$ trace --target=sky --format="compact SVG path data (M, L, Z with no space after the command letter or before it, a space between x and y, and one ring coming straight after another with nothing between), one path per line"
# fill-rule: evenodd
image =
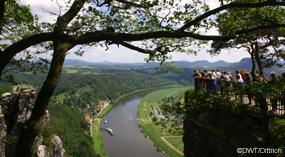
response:
M109 50L105 52L105 48L97 47L91 47L87 49L83 56L78 56L73 53L72 52L68 54L67 58L75 59L79 59L92 62L101 62L105 61L121 63L125 63L144 62L148 55L142 54L138 52L125 48L121 46L120 47L114 46L110 46ZM171 53L172 61L176 61L180 60L189 61L205 60L213 62L220 60L224 60L228 62L237 62L246 57L250 57L247 52L243 49L230 49L222 50L220 55L215 56L211 56L207 51L207 49L210 49L210 46L206 46L200 50L197 55L189 54L182 53L178 52ZM62 6L64 6L68 0L20 0L21 4L30 5L33 14L38 16L41 21L50 22L55 21L57 16L50 14L50 12L57 14L59 14L59 8L57 4L58 2ZM219 6L218 0L204 0L209 4L212 9ZM214 30L209 32L215 34L218 33ZM61 11L62 15L64 11ZM64 7L60 9L64 9Z

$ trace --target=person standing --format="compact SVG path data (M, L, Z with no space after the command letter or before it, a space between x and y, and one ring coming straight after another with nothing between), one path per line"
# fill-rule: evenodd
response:
M220 92L221 78L222 75L219 69L217 69L216 72L216 82L217 88Z
M194 79L194 90L197 91L199 90L199 80L201 77L201 75L198 70L195 70L193 75Z
M242 88L244 82L241 76L241 75L236 73L235 79L235 83L234 84L237 91L235 91L235 95L236 97L239 96L240 103L243 104Z
M217 90L217 86L215 80L215 78L210 72L208 78L209 76L208 80L209 78L210 91L212 92L216 92Z
M245 72L244 75L244 83L245 85L249 85L250 84L252 80L250 76L250 73L249 72ZM246 93L249 101L248 105L249 104L252 104L253 94L252 92L248 91L244 91L245 95Z

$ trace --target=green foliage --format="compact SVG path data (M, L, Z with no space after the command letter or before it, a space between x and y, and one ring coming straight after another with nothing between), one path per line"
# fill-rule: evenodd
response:
M93 140L94 144L93 147L96 153L97 154L101 157L106 157L107 155L107 154L104 148L103 137L103 132L101 130L101 120L97 118L95 118L93 124L93 129L92 127L93 134L92 132Z
M216 41L212 43L212 50L209 51L212 53L218 53L224 48L246 48L250 54L257 53L257 56L263 60L264 66L271 66L277 60L285 57L281 55L283 54L282 44L282 39L285 35L285 28L281 28L271 29L273 28L260 31L255 31L251 33L245 35L241 34L236 38L232 40L226 41ZM216 25L218 28L220 34L225 35L232 35L238 31L246 29L250 29L255 28L260 26L264 26L273 25L277 23L284 23L283 17L285 16L285 11L284 7L279 7L267 6L269 7L255 8L233 8L219 14L216 21ZM247 3L249 2L246 0L239 1L243 3ZM254 0L251 2L259 2L261 1Z
M285 81L283 80L279 80L281 81L274 81L266 83L264 82L254 82L250 84L246 85L244 85L243 89L239 90L241 92L246 93L250 93L254 96L257 96L258 94L262 95L266 98L271 99L278 99L284 96L285 90Z
M273 146L271 147L276 148L282 148L284 152L285 148L285 120L283 119L276 118L271 121L271 123L270 127L273 137L272 135L273 139Z
M36 32L38 32L38 28L36 26L37 17L34 17L31 13L30 7L29 6L21 5L15 0L6 0L5 6L4 19L4 23L3 32L1 32L0 36L0 40L7 41L2 43L1 42L0 48L4 48L7 47L7 42L14 42L22 39L35 33Z
M220 119L215 120L209 119L209 115L213 116L218 113L217 118L221 118L221 114L231 114L233 115L228 115L232 121L237 121L243 117L250 117L249 120L254 120L253 116L262 120L263 116L260 112L256 111L255 107L251 107L245 104L241 104L237 101L231 99L231 96L223 96L219 93L187 91L185 95L185 110L186 116L191 117L195 117L200 120L199 123L205 123L203 127L209 129L218 134L221 133L227 133L232 129L227 127L228 121L221 123L214 123ZM257 98L261 96L268 99L280 99L284 94L284 82L280 81L273 81L268 83L262 82L255 82L251 84L245 85L241 88L235 88L234 91L240 93L250 94L255 97L257 102ZM275 148L284 148L284 123L284 119L280 118L271 118L266 115L269 121L270 133L270 147ZM264 135L262 128L257 130L251 130L254 136L258 137ZM251 127L260 127L260 123L255 122ZM236 137L231 137L231 140L237 140ZM212 128L208 128L207 124L208 125L213 125ZM243 124L247 124L246 120ZM246 143L252 142L251 140ZM238 132L239 135L242 132ZM223 127L221 126L226 125ZM246 141L246 139L243 140Z
M198 112L196 113L207 111L223 110L227 111L228 110L233 111L237 113L244 113L247 109L248 111L248 106L246 106L230 99L230 96L224 96L218 93L214 92L206 92L200 91L202 92L187 91L185 94L185 111L186 113L190 111L193 112Z
M5 19L7 23L30 23L34 21L34 18L32 14L31 13L29 6L25 6L21 5L15 0L6 0Z
M63 145L66 150L67 156L74 157L80 156L84 157L95 156L95 154L105 154L102 152L102 139L97 125L93 129L93 135L95 135L93 142L90 136L88 135L89 129L83 119L83 112L93 113L97 105L99 100L106 99L112 100L112 105L116 99L127 93L129 93L138 89L152 88L172 84L172 82L166 79L162 79L157 77L153 77L133 71L100 71L88 69L86 74L86 69L74 68L69 68L64 70L62 80L52 101L49 106L49 110L51 115L51 121L45 129L43 134L49 140L53 134L59 135L63 141ZM35 86L39 86L40 82L31 81L32 77L41 79L43 75L37 75L35 76L30 73L20 74L15 75L20 82L33 83ZM46 139L46 143L50 148L50 143ZM89 104L91 108L87 108L87 104Z
M247 28L247 29L257 27L257 26L268 25L275 23L284 22L282 18L284 17L285 13L285 9L282 7L277 7L267 6L269 7L257 8L237 8L229 9L229 10L218 15L217 20L217 25L219 29L219 32L224 35L228 35L232 33L242 29ZM241 38L236 39L241 42L243 41L241 40L248 40L246 41L256 40L259 36L263 36L267 34L269 35L267 31L272 32L276 31L276 35L280 30L284 30L283 28L281 29L273 29L256 33L256 32L250 35L245 36ZM243 0L239 2L248 2L247 0ZM254 0L250 2L259 2L256 0Z
M99 101L108 99L112 102L122 95L129 93L138 89L142 89L153 88L168 85L175 84L175 82L168 80L148 75L141 74L134 71L117 71L111 72L110 72L99 75L85 74L84 76L76 74L77 73L72 74L68 74L64 75L62 80L59 86L58 93L66 90L64 88L68 87L69 89L65 94L65 98L63 99L63 103L78 106L82 108L86 108L87 103L90 107L90 111L94 111Z
M83 157L96 156L96 155L93 149L93 145L92 138L88 134L88 128L86 123L83 118L82 112L77 108L70 108L67 104L63 105L51 103L50 102L49 109L51 120L45 128L43 132L44 137L46 138L45 143L51 149L50 140L53 134L57 135L62 139L64 148L65 148L67 157Z

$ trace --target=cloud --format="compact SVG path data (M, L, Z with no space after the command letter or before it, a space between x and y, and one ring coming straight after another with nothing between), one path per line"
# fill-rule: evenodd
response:
M29 5L31 8L33 15L37 15L39 18L40 22L46 22L53 23L55 22L58 15L63 14L67 11L67 8L69 8L70 4L72 4L73 0L71 2L71 3L67 3L67 0L20 0L20 3L24 5Z

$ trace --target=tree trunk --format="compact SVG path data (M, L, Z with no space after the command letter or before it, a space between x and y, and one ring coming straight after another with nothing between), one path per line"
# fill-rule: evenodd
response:
M266 98L260 93L256 95L257 102L259 103L260 107L260 109L262 117L262 125L263 131L262 129L264 140L263 139L264 147L268 147L270 144L270 134L269 125L268 112L268 108Z
M264 77L263 66L263 65L260 58L259 47L257 41L255 44L255 51L254 49L255 53L254 51L255 58L258 68L259 75L262 77Z
M49 67L49 72L45 81L37 96L37 97L30 119L25 123L23 128L21 132L17 141L18 141L16 148L16 156L26 157L30 157L33 156L33 152L32 148L35 137L38 135L42 128L42 124L41 121L47 109L48 103L54 92L60 79L62 69L65 58L66 53L69 49L73 47L73 45L67 43L61 42L54 42L54 52L50 68Z
M1 0L0 3L0 34L1 34L4 23L4 18L5 8L5 4L6 0Z
M249 52L249 53L251 57L252 66L251 73L252 77L252 81L256 81L257 80L255 72L256 68L256 62L254 58L253 52Z
M2 33L2 29L4 24L4 18L5 8L5 4L6 0L1 0L0 3L0 35ZM1 81L2 73L2 72L4 68L1 68L0 66L0 79ZM0 49L0 58L2 58L1 55L3 53Z

